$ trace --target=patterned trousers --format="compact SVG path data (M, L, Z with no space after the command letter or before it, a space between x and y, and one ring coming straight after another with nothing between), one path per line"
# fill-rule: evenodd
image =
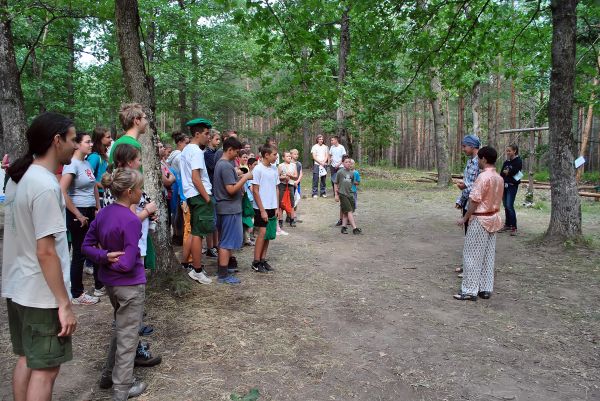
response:
M493 292L496 236L496 233L490 233L486 231L476 217L470 221L465 239L463 254L463 268L464 272L461 290L463 294L476 295L482 291Z

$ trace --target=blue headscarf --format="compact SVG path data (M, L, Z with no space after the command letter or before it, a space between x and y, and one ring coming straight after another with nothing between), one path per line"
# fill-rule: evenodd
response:
M476 136L471 134L465 136L462 141L462 144L476 148L480 148L481 144L480 139Z

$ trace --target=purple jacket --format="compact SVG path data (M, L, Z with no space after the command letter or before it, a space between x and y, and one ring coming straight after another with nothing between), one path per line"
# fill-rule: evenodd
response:
M91 224L83 242L82 251L91 261L99 265L98 275L101 282L108 286L127 286L145 284L146 280L145 272L138 245L141 235L142 225L137 216L129 209L117 203L113 203L102 209ZM120 256L118 262L109 263L107 259L107 252L121 251L126 253Z

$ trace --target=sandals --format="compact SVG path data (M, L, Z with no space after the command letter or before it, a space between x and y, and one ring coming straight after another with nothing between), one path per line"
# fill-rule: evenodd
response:
M467 300L472 301L477 301L477 295L463 294L465 293L460 292L459 293L454 295L454 299L463 301Z

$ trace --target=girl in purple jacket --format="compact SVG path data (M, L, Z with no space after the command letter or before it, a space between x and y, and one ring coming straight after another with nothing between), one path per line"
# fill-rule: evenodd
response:
M142 394L148 386L143 382L134 382L133 374L134 362L138 340L138 331L142 320L145 296L146 277L138 245L141 234L141 221L130 209L131 205L137 205L142 195L143 178L139 171L127 168L118 168L114 172L104 174L102 182L103 188L108 188L116 201L100 210L90 227L83 242L82 251L90 260L99 265L99 276L105 286L114 311L115 325L107 362L105 369L109 369L114 361L112 370L113 400L122 400Z

